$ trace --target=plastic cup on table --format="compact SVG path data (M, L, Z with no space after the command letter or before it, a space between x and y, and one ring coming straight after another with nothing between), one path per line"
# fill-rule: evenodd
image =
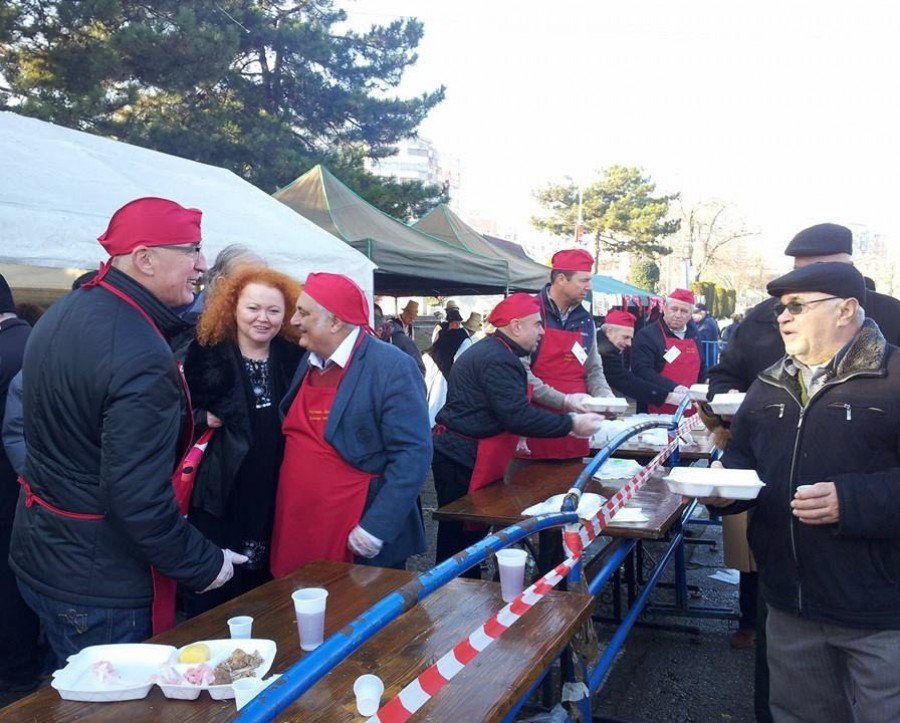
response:
M230 632L231 639L248 639L252 637L251 632L254 618L250 616L238 616L230 618L227 622Z
M384 691L384 684L378 676L370 674L366 674L358 677L354 684L353 689L356 699L356 704L358 712L361 716L370 717L375 715L379 709L382 695Z
M263 686L263 681L255 677L248 677L238 679L231 684L234 692L234 698L237 710L239 711L251 700L256 696Z
M495 553L497 559L500 576L502 598L504 602L510 602L518 596L524 589L524 576L527 552L520 549L513 548L500 550Z
M314 650L323 642L326 601L329 592L323 588L301 588L292 593L301 650L310 651Z

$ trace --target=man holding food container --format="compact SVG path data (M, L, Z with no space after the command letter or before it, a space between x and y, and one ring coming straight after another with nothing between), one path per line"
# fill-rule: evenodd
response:
M767 632L771 714L775 721L867 721L900 719L900 579L900 446L900 355L860 306L867 293L862 275L850 263L826 262L803 266L769 283L768 292L778 299L774 311L787 355L759 374L734 418L721 465L727 468L755 469L765 486L754 501L700 498L726 515L754 508L749 525L749 543L759 567L761 591L768 610Z

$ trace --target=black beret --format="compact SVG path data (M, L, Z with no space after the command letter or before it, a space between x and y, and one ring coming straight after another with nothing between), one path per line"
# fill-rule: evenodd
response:
M447 322L462 322L463 319L458 308L450 307L447 311L447 316L446 318Z
M695 311L708 311L706 305L702 303L699 303L695 305Z
M852 232L846 227L830 223L822 223L805 229L796 234L785 250L785 255L797 257L819 256L843 253L852 255Z
M0 273L0 313L15 313L15 306L12 294L9 286L5 278Z
M807 265L792 271L770 282L767 286L767 290L770 295L778 297L791 293L810 292L819 292L841 298L856 298L862 305L865 301L866 290L864 277L852 264L837 262L821 262Z

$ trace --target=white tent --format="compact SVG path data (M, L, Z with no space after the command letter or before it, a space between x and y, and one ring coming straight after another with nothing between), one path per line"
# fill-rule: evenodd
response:
M271 265L302 281L310 271L333 271L352 277L372 299L374 265L366 257L272 197L227 170L50 124L8 112L0 112L0 263L44 267L93 269L106 257L96 238L104 231L112 212L132 199L145 196L161 196L203 210L202 229L209 264L223 247L235 242L251 246ZM16 267L1 266L12 286L33 286L26 269L17 280Z

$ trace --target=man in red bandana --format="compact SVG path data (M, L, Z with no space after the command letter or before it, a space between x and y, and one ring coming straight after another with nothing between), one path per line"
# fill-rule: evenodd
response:
M662 318L643 327L635 336L632 352L631 364L633 373L649 382L663 386L670 393L685 394L690 386L705 378L705 367L696 328L691 319L695 298L691 291L677 288L666 299ZM659 404L638 405L638 410L653 413L672 414L677 406L665 403ZM696 411L691 408L687 413L692 415Z
M99 241L111 257L94 279L51 306L31 334L23 362L23 397L27 456L12 534L10 560L23 597L40 618L58 667L84 647L98 644L140 642L151 635L151 604L155 596L150 567L196 591L218 587L232 577L233 565L246 559L212 544L187 522L177 506L171 479L180 456L191 443L192 418L188 396L167 340L184 326L171 308L191 301L195 282L206 267L201 249L200 212L162 198L141 198L117 210Z
M582 248L558 251L553 257L550 283L536 296L545 333L538 346L524 360L529 371L528 381L532 385L534 402L558 414L587 411L585 404L590 396L610 397L612 392L603 373L603 365L597 349L595 324L590 313L582 304L591 288L593 257ZM589 440L564 437L556 439L528 438L526 449L518 456L530 460L582 458L589 453Z
M291 323L301 331L300 345L308 350L280 407L285 437L285 451L280 474L271 552L271 572L277 578L319 558L390 567L404 567L407 557L427 549L418 495L427 473L432 450L424 383L413 359L399 349L376 338L369 326L369 305L361 289L347 277L329 273L313 273L307 279Z
M459 358L450 371L446 404L438 414L434 434L435 451L432 466L439 506L444 506L468 493L501 480L521 435L543 440L569 437L583 441L599 428L602 417L595 414L558 414L529 403L527 375L521 360L536 347L543 333L539 302L530 294L516 293L502 301L491 313L489 321L495 328L495 333L481 340ZM484 536L482 531L470 531L461 523L442 521L439 526L436 557L439 563Z

